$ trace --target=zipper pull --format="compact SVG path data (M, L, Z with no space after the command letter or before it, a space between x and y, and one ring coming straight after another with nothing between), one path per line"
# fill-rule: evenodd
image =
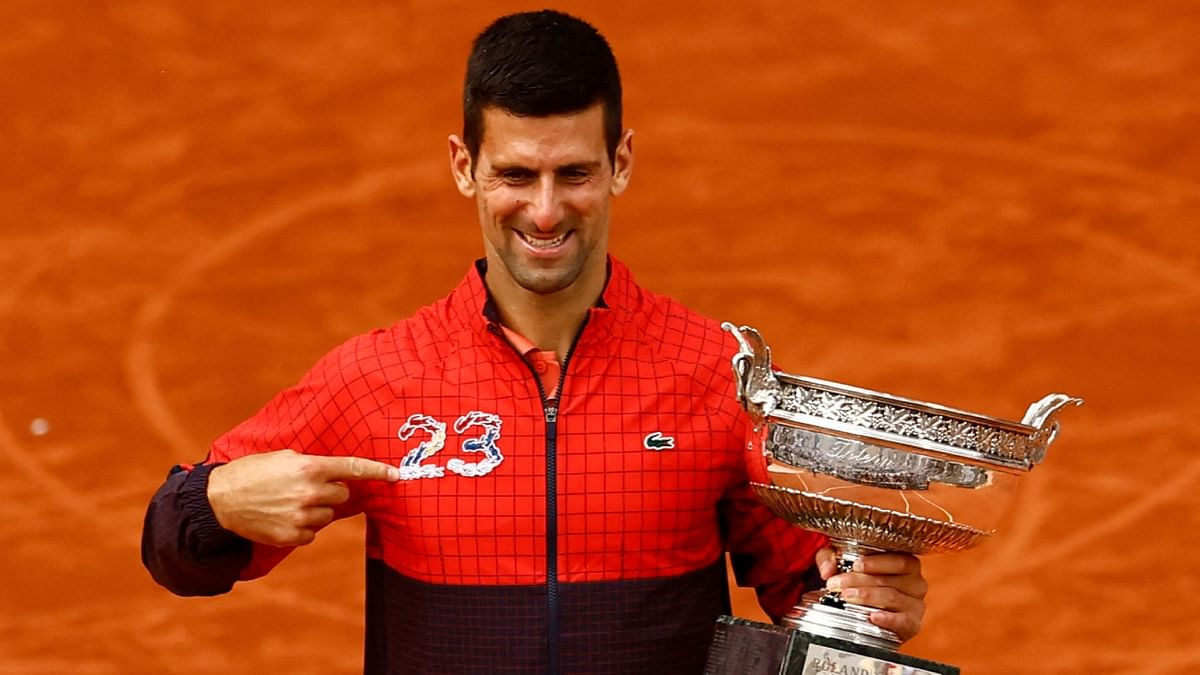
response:
M557 419L558 409L557 404L547 404L544 409L546 421L549 423L556 423Z

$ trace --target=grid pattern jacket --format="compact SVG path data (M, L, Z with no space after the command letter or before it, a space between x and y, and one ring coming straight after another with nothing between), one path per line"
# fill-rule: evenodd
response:
M756 586L762 606L776 618L819 582L811 561L824 538L788 525L759 505L748 488L744 460L748 419L734 399L730 357L737 347L715 322L635 285L626 267L610 258L608 284L565 357L557 398L547 398L533 365L506 340L486 292L482 260L448 296L395 325L354 338L325 356L297 385L280 393L258 413L215 441L203 465L175 467L148 509L143 540L143 561L159 583L182 595L212 595L265 574L290 551L251 543L219 527L204 495L210 468L246 454L288 448L312 454L365 456L402 467L403 481L355 483L339 518L364 513L367 519L366 673L536 672L701 673L715 618L729 609L723 552L731 552L740 584Z

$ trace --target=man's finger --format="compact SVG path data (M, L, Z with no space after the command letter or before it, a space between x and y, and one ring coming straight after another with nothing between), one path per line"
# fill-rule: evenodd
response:
M906 642L916 636L920 631L923 621L923 612L899 612L879 611L870 614L869 621L876 625L895 632L902 642Z
M928 590L927 582L919 575L872 575L852 572L836 575L827 580L827 588L836 591L853 588L860 589L885 588L892 588L908 596L923 600Z
M324 527L330 524L333 520L335 516L334 508L328 507L310 507L299 512L297 517L296 527L300 528L316 530Z
M319 484L313 487L311 497L306 503L306 505L313 506L331 506L343 504L350 498L350 491L348 487L345 483L336 481L327 481Z
M391 465L381 462L360 457L337 457L313 456L309 458L318 466L323 477L327 480L339 481L344 480L383 480L391 482L399 480L400 476L399 469Z
M815 556L815 560L822 579L827 580L837 573L836 562L836 555L834 551L831 547L827 546L820 549Z
M841 591L841 598L851 603L894 612L915 612L923 608L923 604L920 599L913 597L894 587L878 586L860 586L858 587L848 587Z
M902 553L880 553L860 557L854 564L853 571L875 575L901 575L917 573L920 571L920 561L916 556Z

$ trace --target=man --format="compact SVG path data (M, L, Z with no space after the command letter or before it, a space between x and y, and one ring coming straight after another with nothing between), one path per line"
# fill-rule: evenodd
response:
M552 11L501 17L478 37L467 65L463 135L449 137L451 171L459 191L476 203L486 253L451 294L392 327L352 339L322 359L299 383L215 442L205 463L175 469L149 505L142 555L154 578L177 594L204 595L227 592L237 580L258 578L333 519L365 512L368 525L366 672L699 672L716 617L729 609L722 553L732 551L740 580L757 588L762 605L776 618L835 571L823 538L788 525L757 503L747 487L743 458L747 419L734 399L729 359L736 347L714 322L636 286L626 268L606 253L610 200L627 188L633 166L633 134L621 125L621 89L616 63L604 38L585 22ZM847 599L882 608L872 619L908 639L920 628L925 587L917 559L903 554L866 557L863 569L834 577Z

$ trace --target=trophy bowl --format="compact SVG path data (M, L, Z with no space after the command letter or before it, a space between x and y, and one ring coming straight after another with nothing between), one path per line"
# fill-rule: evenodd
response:
M956 552L973 548L989 538L1010 503L1019 479L1043 460L1058 431L1058 412L1082 400L1054 393L1031 405L1019 423L827 381L774 371L769 348L754 328L724 323L722 327L734 334L740 348L732 360L738 399L755 423L748 446L747 465L751 486L760 500L777 515L798 526L827 535L838 557L838 570L846 572L860 556L889 550L918 554ZM868 617L876 609L843 601L837 593L826 590L810 592L782 619L784 624L808 633L894 651L901 641L893 632L871 624Z

